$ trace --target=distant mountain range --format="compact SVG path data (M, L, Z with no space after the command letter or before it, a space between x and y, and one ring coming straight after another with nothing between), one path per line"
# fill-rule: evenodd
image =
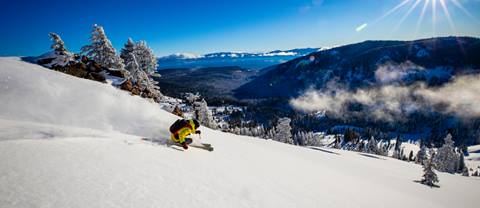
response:
M299 48L301 49L283 50L276 50L268 52L253 53L243 52L220 52L201 55L197 55L185 53L179 53L159 58L158 61L159 69L180 68L198 68L213 67L236 66L248 69L262 69L274 65L283 63L293 59L307 55L316 52L328 49L326 48Z
M287 98L298 95L308 89L313 88L321 90L327 88L333 82L349 90L353 90L364 87L369 87L382 84L386 81L393 81L405 85L418 81L425 81L430 85L438 85L449 81L453 76L468 73L480 73L480 39L468 37L447 37L445 38L436 38L412 41L367 41L320 51L271 67L269 71L242 86L236 90L236 97L243 99L281 97ZM379 77L378 71L382 67L386 69L389 76L396 75L395 80Z

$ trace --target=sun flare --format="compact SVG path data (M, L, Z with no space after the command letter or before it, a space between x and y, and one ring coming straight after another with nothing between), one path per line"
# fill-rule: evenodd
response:
M450 10L454 8L462 11L465 15L478 22L462 4L459 0L402 0L396 5L391 9L386 12L372 23L374 24L379 22L400 10L405 7L409 7L408 9L395 26L393 31L396 31L400 26L407 18L411 16L414 11L419 10L419 14L415 29L414 36L416 37L420 28L421 28L422 24L425 19L425 15L427 12L431 12L432 32L435 37L436 33L436 29L438 22L438 16L443 15L446 19L452 31L457 34L456 26L452 17Z

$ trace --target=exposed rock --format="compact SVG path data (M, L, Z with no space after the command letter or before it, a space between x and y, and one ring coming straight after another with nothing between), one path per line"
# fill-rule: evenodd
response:
M120 84L120 88L123 90L128 91L132 91L133 87L132 81L129 79L127 79L121 86Z
M107 71L109 75L123 78L127 78L128 76L128 71L124 70L116 70L106 69L106 71Z
M178 107L178 106L177 104L174 108L174 111L173 109L172 114L182 117L184 117L182 110Z
M141 91L138 86L134 86L131 91L132 94L135 95L140 95L141 93Z

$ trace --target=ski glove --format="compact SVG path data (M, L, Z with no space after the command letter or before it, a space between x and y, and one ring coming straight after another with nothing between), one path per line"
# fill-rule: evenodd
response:
M184 149L187 150L188 148L188 146L186 142L184 142L181 144Z
M201 132L202 131L198 130L194 133L199 134L201 134Z

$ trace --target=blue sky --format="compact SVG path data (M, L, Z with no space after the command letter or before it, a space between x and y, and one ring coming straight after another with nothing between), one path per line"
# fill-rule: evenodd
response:
M63 38L68 49L77 52L81 46L87 44L92 25L96 23L102 25L113 44L119 50L130 36L135 40L146 40L158 56L179 52L199 54L221 51L266 51L276 49L287 49L305 47L333 46L375 39L387 39L406 40L436 36L462 35L480 37L480 0L458 0L471 15L468 15L454 4L452 0L444 0L450 14L456 33L451 27L438 0L436 10L437 21L432 25L432 6L428 6L422 23L416 33L417 25L425 0L421 0L408 17L400 24L401 20L417 0L411 0L390 15L381 18L386 13L405 0L155 0L138 0L134 1L120 0L84 0L80 1L72 0L67 1L55 0L1 0L0 5L0 20L2 27L0 35L0 55L37 55L49 50L50 43L48 33L56 32ZM357 31L360 26L365 24L364 30Z

